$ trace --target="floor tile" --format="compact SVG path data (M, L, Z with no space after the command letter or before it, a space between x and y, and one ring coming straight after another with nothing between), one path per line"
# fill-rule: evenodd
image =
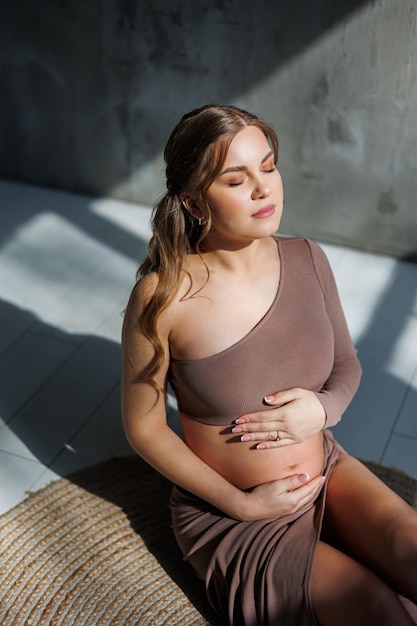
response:
M380 461L409 392L409 388L417 363L417 353L415 349L417 333L414 315L417 284L417 266L370 255L368 259L368 266L375 260L375 267L369 272L365 267L361 274L367 278L358 282L361 289L357 294L359 302L365 298L368 281L370 291L374 290L373 296L366 299L371 311L365 313L359 305L355 313L363 320L369 318L356 343L363 370L361 385L342 421L335 429L335 434L352 454L371 460Z
M65 341L65 337L61 340L47 337L31 332L24 332L7 352L0 357L0 378L2 386L2 393L0 403L0 416L6 422L12 418L22 406L24 406L35 393L55 372L66 361L76 348L71 342Z
M22 334L33 326L35 319L31 313L18 308L7 301L0 298L0 356L11 347L14 343Z
M375 314L385 296L386 292L389 288L396 265L396 261L388 257L382 257L355 250L346 250L340 261L334 267L334 272L340 296L353 340L356 344L368 331L372 325Z
M118 345L100 338L90 337L54 374L38 391L26 405L9 421L9 426L40 461L47 465L91 416L117 384L120 376L120 349Z
M39 462L38 459L24 442L24 439L20 437L6 424L2 420L0 431L0 451L5 452L17 457L23 458L30 461Z
M40 476L44 470L43 466L40 463L32 461L0 451L0 514L4 513L24 499L28 491L36 478Z
M46 467L42 467L42 473L29 485L28 492L35 492L47 486L52 482L57 480L62 477L55 473L50 469Z
M393 467L401 469L411 476L417 479L417 438L406 437L399 435L393 435L381 460L384 465L388 467Z
M395 427L395 433L415 438L417 439L417 369L409 387L403 404L401 408L399 417ZM417 343L413 345L417 346Z
M69 438L59 455L53 461L50 466L51 470L60 475L66 475L77 470L103 461L110 458L131 455L135 454L126 439L122 424L120 408L120 390L118 385L90 419L86 421L73 437Z

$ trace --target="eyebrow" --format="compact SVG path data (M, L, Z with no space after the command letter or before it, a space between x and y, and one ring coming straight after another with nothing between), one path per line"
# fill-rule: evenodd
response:
M220 172L219 176L223 175L224 174L232 172L247 171L248 167L244 165L235 165L237 166L232 166ZM274 155L274 153L271 149L265 156L262 160L261 163L262 164L266 161L272 156Z

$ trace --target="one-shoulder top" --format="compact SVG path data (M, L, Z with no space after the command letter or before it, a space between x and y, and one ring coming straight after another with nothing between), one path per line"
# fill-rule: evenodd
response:
M248 334L228 348L214 355L194 360L171 360L168 379L177 399L179 411L192 419L211 425L230 425L233 420L247 412L267 410L262 398L277 391L298 387L313 391L324 406L327 418L326 426L336 425L357 390L361 374L361 368L345 320L332 271L323 250L314 242L305 238L292 238L276 237L281 263L279 287L270 309Z

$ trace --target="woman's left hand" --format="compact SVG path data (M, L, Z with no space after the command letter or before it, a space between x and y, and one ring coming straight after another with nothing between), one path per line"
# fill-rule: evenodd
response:
M299 443L318 433L324 428L326 420L326 414L323 406L313 392L300 388L293 388L264 397L264 402L269 406L275 406L277 408L245 414L234 421L233 433L241 434L241 441L261 442L257 445L258 449L272 448Z

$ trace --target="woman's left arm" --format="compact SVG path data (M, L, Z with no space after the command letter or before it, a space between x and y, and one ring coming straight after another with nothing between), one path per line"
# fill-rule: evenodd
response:
M318 392L300 388L295 388L279 391L264 398L264 403L275 408L243 415L235 421L233 433L240 433L243 441L259 441L258 448L270 448L299 443L316 434L324 428L333 426L338 422L357 390L361 375L361 368L356 351L353 345L342 308L334 277L325 253L316 243L307 240L311 253L313 265L325 299L326 311L332 326L334 338L334 360L331 374Z

